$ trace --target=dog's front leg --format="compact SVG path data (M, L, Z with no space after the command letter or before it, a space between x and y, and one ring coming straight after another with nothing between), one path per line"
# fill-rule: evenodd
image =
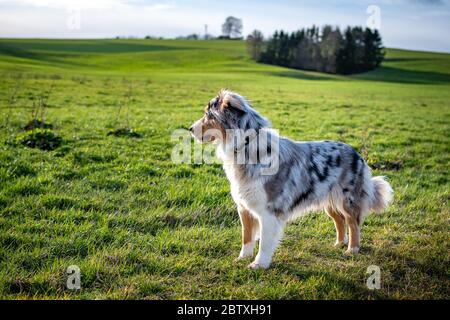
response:
M255 244L258 239L259 228L259 224L258 220L254 217L252 215L248 210L243 207L239 205L238 210L242 227L242 245L238 260L243 258L252 257L253 255Z
M257 255L255 259L248 267L254 269L261 268L267 269L270 266L273 255L282 237L284 226L284 222L279 219L274 213L267 212L259 216L260 229L260 241L259 250Z

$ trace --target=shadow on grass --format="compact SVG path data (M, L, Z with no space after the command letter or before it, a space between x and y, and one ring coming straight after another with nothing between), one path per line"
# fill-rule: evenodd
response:
M338 80L340 79L336 76L323 73L307 71L298 70L293 69L291 70L276 71L268 72L265 74L272 76L284 77L302 80Z
M395 83L410 84L446 84L450 83L450 74L430 71L421 71L411 70L388 66L381 66L375 70L363 73L355 74L346 76L342 75L322 73L313 71L293 69L286 68L285 70L264 72L266 74L272 76L284 77L302 80L335 80L333 81L353 79ZM434 60L426 58L387 58L384 62L408 62Z
M400 83L405 84L446 84L450 83L450 74L441 73L428 71L417 71L409 70L386 66L382 66L377 69L366 73L352 76L352 77L356 79L376 81L385 82ZM411 60L417 60L416 58Z
M387 66L382 66L375 70L364 73L347 76L337 75L331 75L323 73L313 72L298 70L290 70L269 72L266 74L273 76L285 77L302 80L317 80L321 81L328 80L340 80L351 79L366 80L384 82L408 84L446 84L450 83L450 74L428 71L417 71L398 68ZM419 59L392 59L391 61L413 61Z
M408 62L425 61L431 61L435 59L427 58L418 58L414 57L412 58L386 58L385 57L384 62Z
M433 278L437 281L442 281L442 283L446 283L448 280L448 266L444 263L440 263L436 261L433 257L429 257L423 261L417 260L419 259L414 259L408 256L401 255L397 253L389 250L386 254L389 259L402 262L400 263L406 268L392 271L393 277L396 279L401 279L404 275L407 269L410 270L416 270L428 275L431 278ZM443 290L443 294L447 294L447 290Z
M302 269L302 264L276 264L276 263L271 266L277 269L281 272L288 273L292 276L296 277L300 282L307 280L312 277L323 278L326 287L317 290L326 293L330 290L331 287L338 287L345 292L347 296L357 297L361 299L367 299L367 297L371 297L373 299L387 299L390 297L382 292L375 290L369 290L365 285L363 281L359 282L354 279L349 280L330 272L320 272L307 269ZM317 298L321 300L321 297Z
M33 60L38 61L45 63L50 63L63 64L75 66L85 66L85 64L80 63L76 63L72 61L67 60L67 58L73 57L77 56L75 54L61 53L42 53L31 51L29 51L19 47L9 46L0 43L0 55L8 56L16 58L20 58Z
M392 299L399 293L405 291L405 286L412 273L417 277L417 286L424 286L428 285L432 288L432 295L439 299L448 295L448 289L446 283L448 283L448 266L444 263L435 260L433 255L427 256L426 259L416 259L406 254L399 253L392 250L383 250L383 256L379 256L380 251L378 251L377 259L380 260L382 272L389 275L386 279L391 279L386 282L382 279L382 290L370 290L366 287L365 282L369 274L349 274L348 278L332 272L312 270L308 266L306 260L301 263L273 263L271 267L282 273L288 274L301 282L305 282L311 278L322 278L324 284L319 283L320 288L316 288L318 292L329 292L331 288L336 287L340 289L345 296L355 297L357 299ZM363 255L374 257L376 253L373 247L369 246L365 246L362 252ZM430 292L426 292L422 298L428 299ZM328 257L327 260L336 260Z
M95 54L147 52L162 51L185 50L191 48L185 47L176 47L148 44L127 43L110 41L80 41L76 40L46 41L10 41L2 40L0 43L0 55L4 55L19 58L29 59L51 63L61 63L76 66L83 66L84 64L69 61L68 58L78 57L84 54Z
M45 51L45 55L50 52L59 53L70 53L74 54L93 53L118 53L137 52L160 51L185 50L191 48L185 47L177 47L151 44L143 42L139 43L126 42L114 40L95 41L83 40L40 40L30 41L8 40L0 40L0 52L4 54L5 50L11 54L15 52L28 52Z

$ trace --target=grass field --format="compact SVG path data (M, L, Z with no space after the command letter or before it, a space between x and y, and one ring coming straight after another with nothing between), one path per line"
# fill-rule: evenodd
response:
M349 77L299 71L253 63L247 56L244 43L235 41L113 40L2 40L0 46L0 297L8 299L184 299L432 299L450 298L449 257L450 241L449 237L450 55L389 49L385 63L377 71ZM377 175L387 175L395 191L393 206L385 214L368 216L362 231L362 248L359 256L349 257L333 247L335 233L332 221L324 213L315 213L298 220L287 228L284 240L275 255L273 265L268 271L246 269L248 261L234 262L240 250L240 224L221 165L176 165L171 162L172 130L187 127L202 114L203 106L224 86L250 97L256 109L269 118L281 134L299 140L342 140L352 145L362 153ZM46 120L64 140L63 145L52 152L28 148L17 143L17 137L25 134L23 127L31 118L33 103L48 94ZM66 290L66 267L77 264L81 270L81 291ZM372 291L365 286L369 264L381 267L381 289ZM124 125L128 116L129 126L142 134L141 138L106 136L110 130Z

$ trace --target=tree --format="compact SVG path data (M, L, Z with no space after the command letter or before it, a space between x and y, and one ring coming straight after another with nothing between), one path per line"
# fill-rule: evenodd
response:
M337 72L341 74L350 74L355 72L355 60L356 46L354 41L353 36L352 28L347 27L344 34L344 38L340 49L338 53L337 60Z
M278 31L275 31L274 35L272 37L268 42L266 46L265 51L262 52L260 56L260 61L265 63L272 64L277 64L276 59L276 55L278 40Z
M319 71L330 73L337 73L337 55L339 50L340 44L342 41L342 36L339 28L334 29L330 26L324 26L322 30L321 43L320 41L321 61L321 67Z
M381 37L377 30L373 31L359 27L348 27L343 34L339 28L326 25L321 28L314 26L296 31L290 34L281 30L276 32L266 42L262 39L256 40L258 34L251 34L247 40L249 52L254 59L261 62L300 69L312 70L330 73L349 74L372 70L379 66L384 58L384 49L382 45Z
M186 36L186 40L197 40L199 39L199 35L198 35L194 33L195 34L191 34Z
M378 67L384 58L384 53L380 35L377 30L373 31L367 27L364 32L364 57L363 59L364 69L369 70L376 69L374 68Z
M279 43L278 50L277 54L278 64L284 66L288 66L289 64L289 37L288 33L284 33L283 31L280 31L279 38Z
M375 68L381 65L382 61L384 60L385 54L386 53L384 49L385 49L382 43L381 35L379 34L378 30L374 30L372 34L372 38L374 45L374 56L375 64L374 66Z
M250 35L249 34L246 41L247 43L247 49L250 55L254 60L259 61L261 58L261 53L263 49L264 42L264 38L262 32L258 30L254 30Z
M354 68L351 72L351 73L355 73L362 72L365 70L364 65L365 45L364 38L364 32L362 28L360 27L355 27L353 28L352 29L352 35L355 48L353 61L354 67L352 68Z
M222 26L222 32L225 37L232 38L240 38L242 33L243 23L242 25L242 20L234 17L232 16L228 16L230 17L227 17L223 25Z

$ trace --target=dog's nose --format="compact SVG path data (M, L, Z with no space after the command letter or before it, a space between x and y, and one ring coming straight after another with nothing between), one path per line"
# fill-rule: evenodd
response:
M190 132L193 132L193 127L192 125L189 129Z

